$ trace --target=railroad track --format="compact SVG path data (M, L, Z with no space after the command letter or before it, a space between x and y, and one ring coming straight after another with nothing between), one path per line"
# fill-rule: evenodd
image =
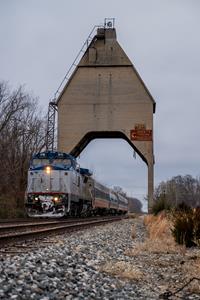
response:
M0 224L0 245L14 240L24 240L32 238L36 238L40 236L46 236L52 233L59 233L69 231L75 231L84 229L92 226L96 226L104 224L111 222L118 221L122 220L125 217L119 216L110 217L103 217L93 218L70 220L61 221L57 220L32 222L18 223L13 223Z

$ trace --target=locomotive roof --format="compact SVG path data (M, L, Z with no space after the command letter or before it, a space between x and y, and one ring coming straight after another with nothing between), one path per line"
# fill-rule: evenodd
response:
M64 152L52 151L43 151L45 152L40 152L33 155L32 159L63 159L61 158L66 159L70 159L76 161L76 159L72 156L69 154Z

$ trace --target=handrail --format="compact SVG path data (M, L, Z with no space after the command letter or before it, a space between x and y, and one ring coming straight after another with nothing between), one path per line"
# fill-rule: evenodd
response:
M71 75L76 67L77 67L81 53L86 51L89 45L89 44L92 40L94 36L93 35L96 28L104 28L100 25L95 25L88 36L80 50L74 60L67 72L57 89L55 93L54 92L54 96L53 100L50 101L56 103L56 102L61 92L62 91L60 91L63 86L64 82L66 86L66 84L68 81L70 77L69 75ZM86 49L84 51L84 49L86 45Z

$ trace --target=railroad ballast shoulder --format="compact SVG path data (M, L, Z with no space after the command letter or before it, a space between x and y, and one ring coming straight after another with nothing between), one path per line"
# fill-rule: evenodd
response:
M123 214L127 212L128 208L128 199L123 195L120 192L110 189L96 181L92 176L92 174L88 169L80 168L76 161L76 159L67 153L51 151L46 151L34 155L31 161L29 170L28 171L28 181L25 199L25 203L27 214L32 217L62 217L70 215L75 216L87 215L106 214L110 213L115 214Z

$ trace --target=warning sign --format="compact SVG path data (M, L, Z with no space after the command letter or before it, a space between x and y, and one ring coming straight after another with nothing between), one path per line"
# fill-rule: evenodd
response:
M142 123L141 125L141 123L137 123L137 125L136 123L134 129L137 130L145 130L146 129L146 125Z
M140 124L140 126L137 124L134 129L130 131L130 136L131 140L136 141L152 141L152 130L146 129L145 126L146 125Z

